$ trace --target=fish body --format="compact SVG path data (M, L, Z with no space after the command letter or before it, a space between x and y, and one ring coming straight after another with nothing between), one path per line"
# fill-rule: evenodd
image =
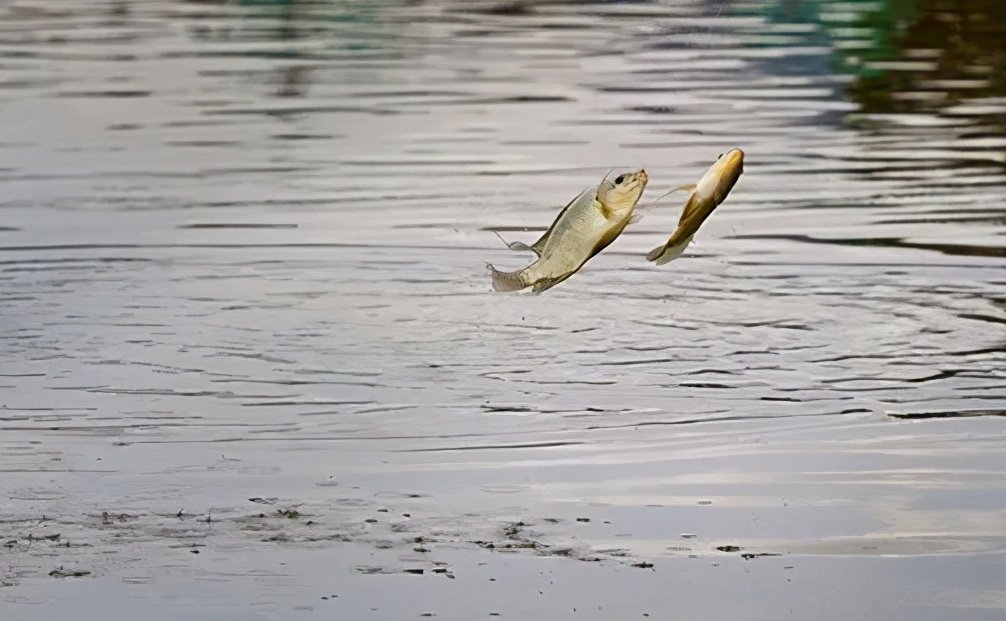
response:
M612 181L605 180L596 187L583 192L565 207L542 238L526 248L538 253L538 259L523 269L512 272L501 272L490 266L495 291L514 291L530 287L536 292L544 291L568 278L582 267L587 261L609 245L624 229L631 219L633 211L641 196L649 178L644 169L633 173L622 174Z
M733 149L719 157L694 186L685 186L690 192L677 226L666 243L654 249L647 255L647 259L654 262L658 265L662 265L680 256L691 242L700 226L725 199L743 172L744 152L739 149Z

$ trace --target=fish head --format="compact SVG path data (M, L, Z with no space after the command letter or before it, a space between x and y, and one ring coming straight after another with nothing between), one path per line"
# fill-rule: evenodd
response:
M723 202L743 172L744 152L740 149L733 149L720 155L716 161L706 172L696 186L696 193L702 200L711 201L714 206Z
M611 211L616 212L631 210L637 203L641 197L649 178L644 168L633 172L621 173L611 179L607 178L598 186L597 199Z

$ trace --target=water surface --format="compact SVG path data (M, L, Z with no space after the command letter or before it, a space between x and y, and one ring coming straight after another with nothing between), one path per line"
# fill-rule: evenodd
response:
M1006 12L995 0L668 2L224 2L20 0L0 8L0 531L4 542L0 605L5 619L106 619L110 612L168 619L339 618L642 618L1000 619L1006 611L1006 418ZM484 263L516 269L531 256L506 250L492 231L530 243L564 203L614 166L645 167L652 178L646 201L697 176L731 146L746 150L745 174L683 258L656 268L644 256L674 228L681 199L664 200L579 273L543 296L492 294Z

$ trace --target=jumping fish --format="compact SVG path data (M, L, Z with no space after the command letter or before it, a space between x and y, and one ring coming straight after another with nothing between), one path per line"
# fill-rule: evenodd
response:
M682 186L677 188L690 191L677 226L665 244L650 251L646 258L658 265L662 265L680 256L691 242L696 232L717 206L724 201L742 173L744 154L741 149L732 149L719 157L695 185Z
M537 293L548 289L573 275L591 258L608 246L626 227L649 179L647 173L642 169L632 173L620 174L612 181L604 180L597 187L586 190L570 202L560 213L547 232L531 246L520 244L509 244L510 248L531 250L538 255L538 259L523 269L512 272L500 272L490 265L493 286L496 291L514 291L530 287Z

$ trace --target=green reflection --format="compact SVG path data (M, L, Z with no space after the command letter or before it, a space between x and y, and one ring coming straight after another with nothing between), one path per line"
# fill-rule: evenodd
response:
M762 14L771 23L815 23L831 42L835 69L856 76L847 90L847 95L869 113L935 112L964 100L1006 96L1006 0L778 0L765 6ZM1006 119L994 114L1001 125Z

